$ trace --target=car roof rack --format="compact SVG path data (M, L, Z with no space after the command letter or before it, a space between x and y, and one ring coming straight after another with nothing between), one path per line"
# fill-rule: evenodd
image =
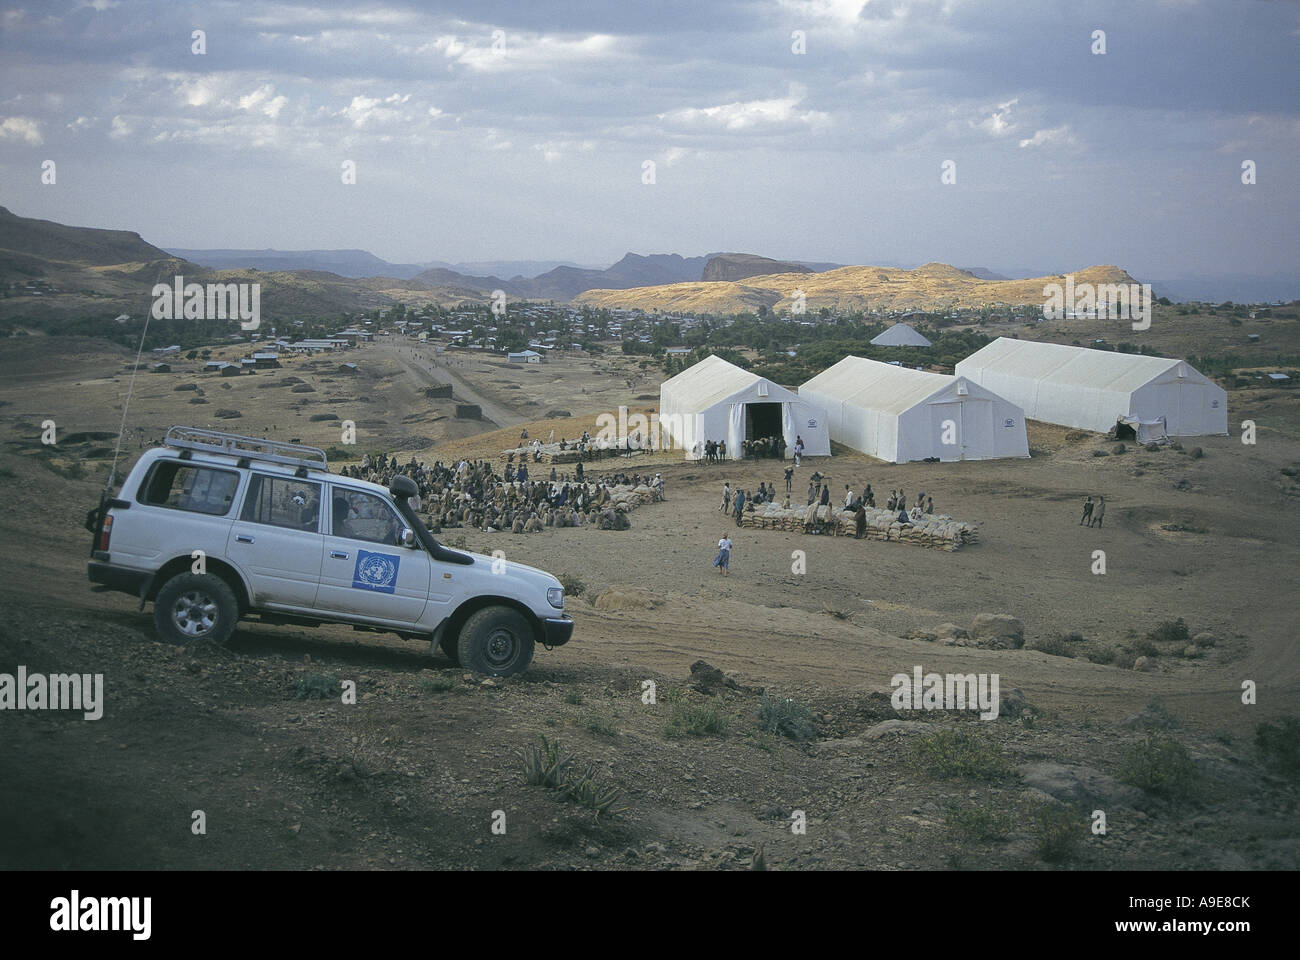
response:
M164 441L165 445L176 449L226 455L245 459L282 464L308 470L329 471L326 453L321 449L301 444L262 439L192 427L174 426L168 430Z

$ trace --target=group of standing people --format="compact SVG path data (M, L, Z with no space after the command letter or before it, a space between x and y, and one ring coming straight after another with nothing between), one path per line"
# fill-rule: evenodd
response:
M1105 516L1106 504L1104 495L1098 495L1095 502L1092 496L1088 495L1083 504L1083 512L1079 525L1095 526L1101 528Z
M782 435L741 441L741 454L747 458L765 458L784 459L788 447ZM695 451L697 456L702 456L706 463L717 463L727 460L727 446L725 441L705 440L696 444ZM805 447L801 436L797 435L792 454L794 466L800 466Z
M725 441L720 441L706 440L704 443L704 458L706 462L713 463L719 462L726 459L726 446Z

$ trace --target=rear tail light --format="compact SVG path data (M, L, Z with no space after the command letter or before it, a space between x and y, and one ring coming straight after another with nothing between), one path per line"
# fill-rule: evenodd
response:
M105 552L109 551L109 544L112 530L113 520L111 514L104 517L101 528L98 549Z

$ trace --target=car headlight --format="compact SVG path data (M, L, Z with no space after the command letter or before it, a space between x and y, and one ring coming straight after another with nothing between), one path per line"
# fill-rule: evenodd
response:
M548 589L547 594L547 599L550 605L558 609L563 609L564 605L564 589L561 587L553 587Z

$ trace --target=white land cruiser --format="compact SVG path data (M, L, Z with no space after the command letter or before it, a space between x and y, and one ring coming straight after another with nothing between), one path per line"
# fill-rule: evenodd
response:
M410 477L396 476L390 488L329 473L325 452L316 448L184 427L172 427L162 447L146 451L128 475L117 498L105 497L87 519L94 536L88 574L93 583L152 601L159 637L178 644L201 638L227 641L239 619L308 625L332 622L434 642L458 665L492 676L510 676L528 667L537 643L549 648L569 641L574 623L564 612L564 591L556 577L529 566L446 548L433 537L407 502L418 490Z

